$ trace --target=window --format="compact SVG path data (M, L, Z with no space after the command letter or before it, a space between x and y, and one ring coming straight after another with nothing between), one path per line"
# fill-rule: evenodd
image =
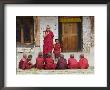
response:
M32 16L17 16L16 19L16 39L17 45L30 45L34 44L34 21Z

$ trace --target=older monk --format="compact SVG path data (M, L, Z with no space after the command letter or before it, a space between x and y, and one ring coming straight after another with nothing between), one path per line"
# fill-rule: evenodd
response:
M50 27L51 26L47 25L46 30L44 33L44 39L43 50L44 60L46 58L47 54L52 52L53 48L53 39L54 35L52 31L51 32Z

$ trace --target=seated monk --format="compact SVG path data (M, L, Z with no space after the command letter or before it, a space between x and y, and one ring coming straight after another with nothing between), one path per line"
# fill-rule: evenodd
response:
M74 54L71 54L69 59L68 60L68 68L71 69L77 69L78 67L78 63L76 59L74 58Z
M44 68L44 61L42 52L39 52L38 57L37 56L36 61L35 68L42 69Z
M65 59L63 54L61 54L59 59L58 60L57 65L57 69L67 69L67 63L66 59Z
M25 63L27 62L27 55L25 54L23 54L23 58L20 60L19 65L19 69L23 69L24 71L25 67Z
M80 57L79 64L79 68L82 69L87 69L89 66L88 61L84 56L84 54L81 54Z
M32 62L31 64L32 56L33 55L28 55L27 62L25 62L25 69L31 69L33 66Z
M55 69L56 68L56 64L54 62L53 58L51 57L51 53L48 53L48 56L45 60L45 69Z

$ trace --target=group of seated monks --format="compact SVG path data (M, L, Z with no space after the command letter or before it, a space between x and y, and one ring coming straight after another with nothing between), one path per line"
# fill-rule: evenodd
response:
M23 54L23 58L20 60L19 64L19 68L24 70L27 69L35 68L40 69L50 70L55 69L61 69L59 70L63 69L61 70L66 69L87 69L89 66L88 61L84 56L84 54L81 54L80 56L80 60L78 61L74 58L74 54L71 54L69 59L68 57L68 60L65 59L63 54L60 54L60 55L57 62L55 62L55 60L53 58L51 53L47 53L49 54L47 56L44 60L43 55L41 51L38 55L38 57L36 59L36 63L34 65L31 63L32 55L28 55L28 58L26 54Z

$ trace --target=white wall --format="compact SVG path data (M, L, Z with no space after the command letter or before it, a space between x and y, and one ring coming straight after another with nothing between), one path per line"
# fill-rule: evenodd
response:
M83 36L82 34L83 38L83 52L90 52L91 42L91 25L90 18L88 16L84 16L83 19L82 25L83 33L82 32Z
M42 52L43 48L43 31L47 30L46 29L46 26L49 25L50 26L52 31L53 31L54 35L54 39L58 38L58 17L56 16L41 16L40 19L40 47ZM53 41L54 41L54 40L53 39Z
M89 62L89 63L92 67L94 64L94 47L90 47L95 44L93 44L94 42L94 36L92 32L91 31L91 22L89 17L88 16L84 16L83 19L82 25L83 33L82 32L83 36L82 34L83 38L83 53L87 53L86 57L88 58ZM93 37L92 39L90 38Z

